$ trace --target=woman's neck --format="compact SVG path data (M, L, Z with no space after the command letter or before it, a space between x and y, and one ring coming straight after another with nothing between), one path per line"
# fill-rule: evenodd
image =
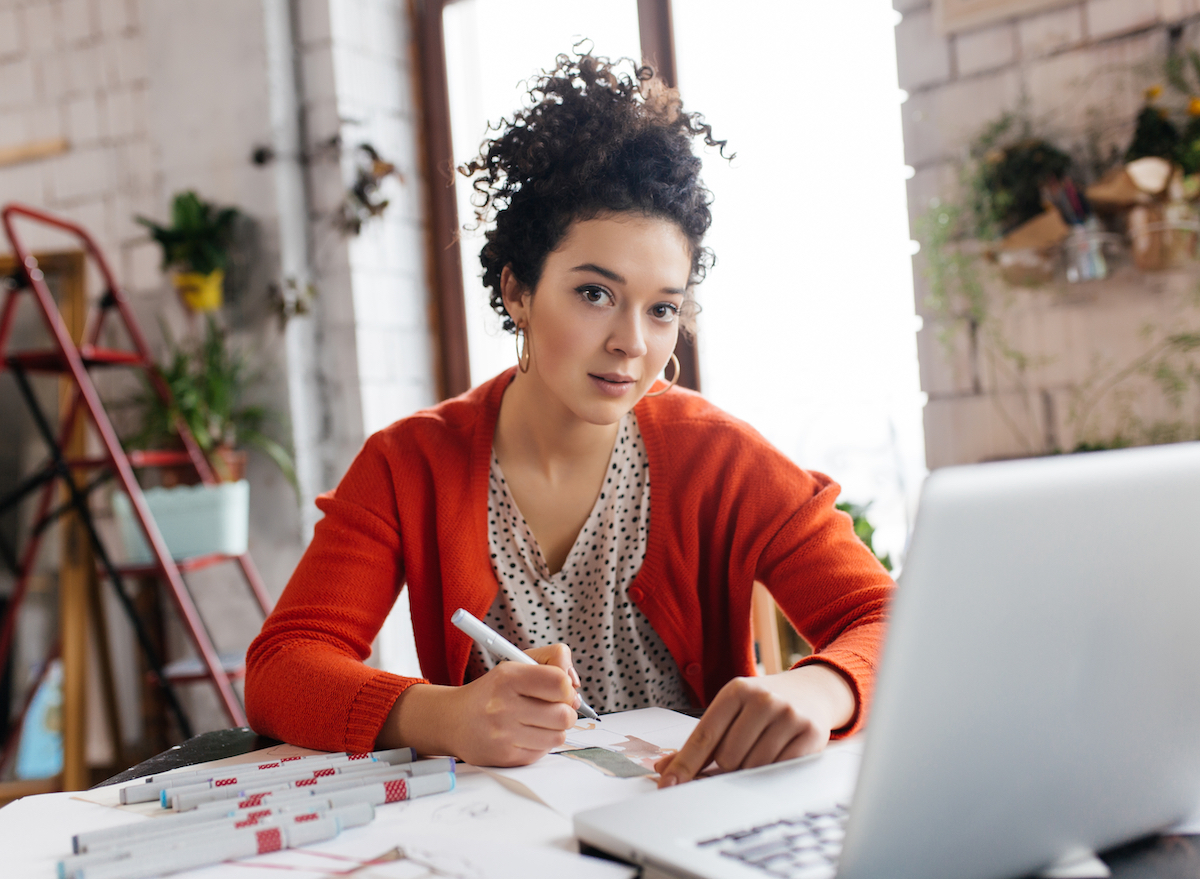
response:
M620 423L598 425L584 421L550 395L536 387L537 382L527 374L518 373L502 398L494 439L494 450L505 471L513 464L539 473L551 483L563 478L569 479L581 469L592 469L596 460L610 458Z

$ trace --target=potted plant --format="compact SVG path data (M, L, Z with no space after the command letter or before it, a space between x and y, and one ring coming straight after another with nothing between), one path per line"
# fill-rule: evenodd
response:
M144 217L136 217L138 222L150 229L152 237L163 249L163 269L173 271L173 280L177 291L189 309L201 312L215 311L222 306L224 274L229 262L229 248L233 241L234 225L240 213L234 208L221 208L200 199L194 191L189 190L176 195L173 201L171 226L162 226Z
M207 317L204 337L189 344L176 343L164 326L167 355L157 368L171 391L171 404L165 404L148 380L141 394L131 402L140 416L139 430L125 442L131 448L177 448L182 445L175 426L180 419L187 425L222 483L215 486L197 485L198 477L191 466L162 470L162 486L144 491L146 502L173 557L182 558L213 553L237 555L246 551L248 535L249 491L244 474L247 447L262 451L278 466L297 494L298 488L293 462L286 449L262 431L274 414L265 407L242 402L253 379L246 357L229 346L226 332L211 315ZM135 519L129 499L119 491L113 495L113 508L130 563L149 563L152 557Z
M132 448L170 448L181 444L174 424L182 417L222 481L240 480L244 470L245 448L257 449L267 455L280 469L295 490L297 484L293 461L287 450L263 432L263 427L276 415L264 406L244 403L244 398L254 378L244 354L230 348L226 331L209 315L203 338L189 345L176 342L164 327L167 355L157 367L172 394L172 404L168 407L148 383L141 394L133 401L141 416L139 429L126 443Z

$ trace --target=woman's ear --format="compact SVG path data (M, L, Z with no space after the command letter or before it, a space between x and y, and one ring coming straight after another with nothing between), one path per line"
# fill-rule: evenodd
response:
M527 287L517 278L510 265L506 265L502 270L500 282L502 299L509 315L518 327L528 325L528 301L531 294Z

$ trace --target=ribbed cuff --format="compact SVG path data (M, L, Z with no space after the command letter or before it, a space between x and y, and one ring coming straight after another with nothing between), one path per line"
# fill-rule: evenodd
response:
M837 651L832 654L817 653L804 658L792 666L793 669L809 665L823 665L840 673L850 686L855 700L855 709L848 723L839 729L831 731L831 739L845 738L860 731L865 721L875 670L873 666L851 651Z
M396 700L411 685L428 682L420 678L407 678L381 671L369 679L356 694L351 706L344 738L344 750L350 753L365 753L374 749L376 740Z

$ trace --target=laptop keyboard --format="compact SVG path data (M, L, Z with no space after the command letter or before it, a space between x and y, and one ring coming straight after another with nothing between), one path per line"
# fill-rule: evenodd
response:
M849 810L847 806L840 804L828 810L809 812L699 841L697 846L762 870L766 875L783 879L822 879L833 876L841 849Z

